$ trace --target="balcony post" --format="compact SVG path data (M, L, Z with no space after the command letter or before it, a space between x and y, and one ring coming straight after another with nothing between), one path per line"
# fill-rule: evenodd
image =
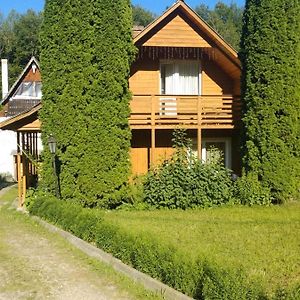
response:
M153 126L151 129L151 155L150 160L151 158L150 165L151 167L154 163L155 159L155 129Z
M151 167L154 163L155 157L155 122L155 106L156 108L155 101L156 99L154 95L152 95L151 98L151 148L150 165Z
M201 98L202 97L198 96L198 102L197 109L198 119L197 136L197 145L198 159L201 160L202 158L202 131L201 127L202 111Z
M201 127L198 127L197 132L197 145L198 159L201 160L202 158L202 136Z

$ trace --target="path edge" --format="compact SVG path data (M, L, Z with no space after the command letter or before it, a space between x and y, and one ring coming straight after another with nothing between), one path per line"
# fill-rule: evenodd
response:
M36 216L31 216L32 220L33 219L44 227L49 231L57 233L74 246L83 252L90 257L94 258L112 267L116 271L122 274L131 279L135 282L139 283L144 286L144 288L162 296L167 300L191 300L194 299L170 287L153 278L148 275L141 272L125 264L121 261L110 254L83 240L77 237L72 234L61 229L47 222Z

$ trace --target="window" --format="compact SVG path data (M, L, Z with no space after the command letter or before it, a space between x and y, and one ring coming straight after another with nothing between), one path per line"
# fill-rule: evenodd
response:
M203 162L209 162L212 158L213 160L215 155L220 156L216 158L218 158L222 157L222 160L224 164L227 168L231 169L232 166L231 161L231 138L227 137L229 138L203 138L202 143L202 158ZM195 139L192 139L192 152L193 156L197 157L197 139L193 138ZM214 151L211 149L215 149L220 151Z
M207 160L208 162L216 157L212 157L216 155L219 156L216 158L221 158L224 164L227 168L231 169L231 139L229 138L206 138L208 139L203 139L202 144L202 160L206 162ZM213 149L219 150L217 151L213 151Z
M40 99L42 95L41 90L41 82L22 82L18 88L14 96L14 98L38 98Z
M200 65L198 61L193 62L189 61L176 61L174 62L165 62L161 63L161 94L168 95L200 95Z

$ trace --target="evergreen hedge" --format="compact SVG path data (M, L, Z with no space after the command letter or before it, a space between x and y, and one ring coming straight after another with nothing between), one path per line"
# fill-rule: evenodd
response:
M281 202L286 199L299 197L300 185L300 21L300 2L296 0L247 0L244 15L244 24L241 45L240 57L242 64L242 97L244 105L244 162L246 173L258 179L264 187L269 188L275 200Z
M48 137L52 134L56 138L58 147L57 155L62 197L78 202L85 206L115 206L109 200L110 195L121 189L128 180L130 168L129 161L129 151L131 134L128 123L130 93L128 87L128 81L130 66L135 51L132 42L131 31L132 25L131 8L129 0L118 0L114 1L106 0L87 1L71 0L47 0L45 5L44 20L41 35L41 64L43 83L43 105L40 115L42 123L42 138L44 146L44 162L42 176L43 185L50 190L54 190L54 179L50 155L47 144Z

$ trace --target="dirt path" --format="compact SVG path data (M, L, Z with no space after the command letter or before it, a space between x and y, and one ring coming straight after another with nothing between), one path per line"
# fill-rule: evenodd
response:
M127 289L127 283L107 267L99 263L97 264L87 258L77 250L73 248L66 242L56 235L48 232L32 221L30 218L4 206L2 201L2 206L0 209L0 299L70 299L74 300L79 299L95 299L99 300L106 299L156 299L153 297L148 297L144 295L137 295L133 291L134 287Z

